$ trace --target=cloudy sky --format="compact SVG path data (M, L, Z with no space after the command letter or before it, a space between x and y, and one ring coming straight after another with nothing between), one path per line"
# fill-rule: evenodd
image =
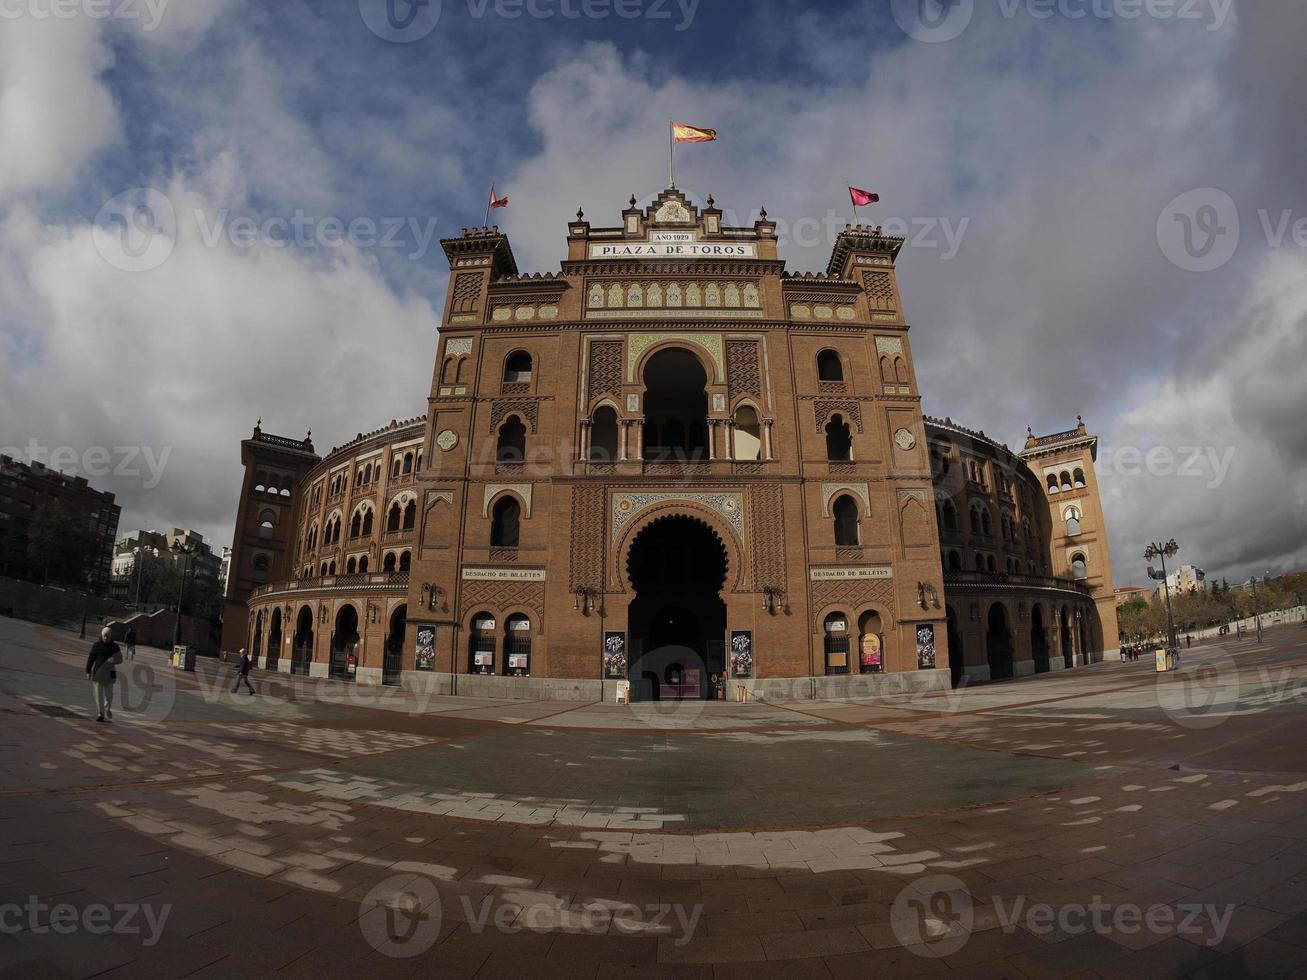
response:
M1176 536L1184 558L1232 580L1307 564L1307 357L1307 128L1302 126L1307 5L1220 0L871 0L861 3L711 0L394 0L59 0L4 0L0 23L0 444L87 474L124 504L122 527L194 525L218 544L229 543L241 475L238 444L261 416L267 430L298 437L311 427L319 451L424 407L448 269L436 240L479 221L491 179L513 202L497 214L525 271L556 270L567 220L581 204L592 222L612 224L631 193L646 200L665 185L668 118L719 128L720 142L682 149L677 184L748 223L763 204L780 225L790 269L821 270L847 210L846 183L880 192L883 204L863 214L909 235L899 266L926 412L959 420L1017 448L1025 434L1071 428L1078 413L1101 438L1100 469L1117 583L1140 582L1146 541Z

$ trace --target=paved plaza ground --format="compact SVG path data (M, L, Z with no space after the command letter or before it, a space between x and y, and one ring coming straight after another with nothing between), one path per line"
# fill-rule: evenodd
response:
M1307 629L1285 627L1266 636L1194 647L1175 674L1154 675L1152 662L1107 664L965 690L877 700L751 704L612 705L442 698L255 672L259 695L230 694L231 668L203 661L195 675L172 671L157 650L121 667L113 723L96 724L84 668L86 644L67 633L0 618L0 976L151 977L369 976L643 978L1048 977L1307 976Z

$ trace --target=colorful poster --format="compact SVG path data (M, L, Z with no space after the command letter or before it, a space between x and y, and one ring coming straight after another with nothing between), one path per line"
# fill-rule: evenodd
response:
M880 636L874 633L864 633L861 638L860 657L861 669L863 673L876 673L881 672L883 666L882 643Z
M936 669L935 628L933 624L923 624L916 627L916 639L918 663L918 669Z
M605 632L603 644L604 676L608 679L625 679L627 675L626 633L618 631Z
M435 630L431 627L422 627L417 630L415 669L423 671L435 671Z
M753 663L754 653L752 643L752 631L734 630L730 634L731 676L738 678L748 678L753 676Z

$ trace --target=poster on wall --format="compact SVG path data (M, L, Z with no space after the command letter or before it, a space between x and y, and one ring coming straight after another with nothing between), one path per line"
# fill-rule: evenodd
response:
M918 663L918 669L936 669L935 628L933 624L924 624L917 627L916 632L916 639Z
M862 673L880 673L883 668L883 651L881 637L877 634L868 632L862 635L860 649L860 665Z
M417 630L415 669L423 671L433 671L435 667L435 630L431 627L422 627Z
M738 630L731 630L730 638L731 676L737 678L748 678L753 676L753 658L752 631Z
M626 679L627 672L626 633L619 631L604 632L603 650L604 666L604 676L608 679Z

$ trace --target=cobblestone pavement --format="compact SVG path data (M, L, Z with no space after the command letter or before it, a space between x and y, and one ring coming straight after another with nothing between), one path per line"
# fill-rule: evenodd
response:
M915 976L1307 976L1307 631L1295 628L1187 652L1179 672L1157 676L1148 663L1116 663L956 692L878 700L739 705L619 706L439 698L255 673L258 696L229 694L230 668L205 663L195 675L173 673L152 650L121 669L112 725L93 721L82 643L65 633L0 619L0 976L341 976L720 978Z

